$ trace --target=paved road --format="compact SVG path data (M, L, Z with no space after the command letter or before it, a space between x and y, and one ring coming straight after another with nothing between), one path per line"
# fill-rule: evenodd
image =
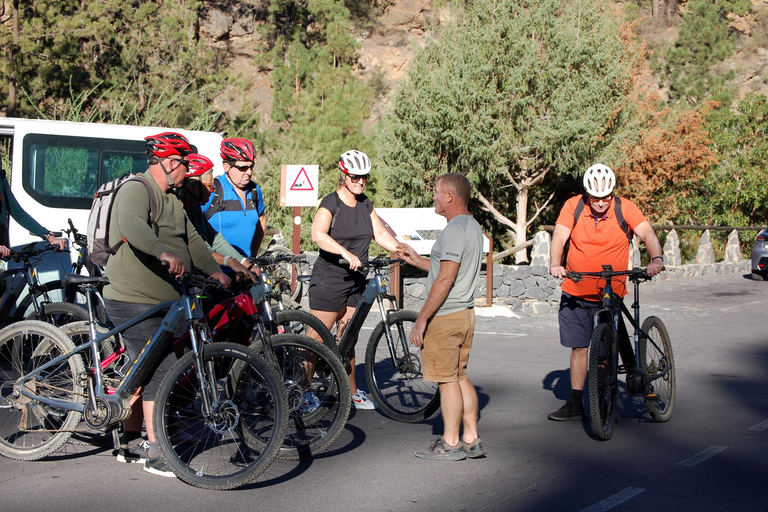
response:
M768 338L764 324L768 285L737 274L644 285L644 316L654 314L664 319L672 338L677 368L677 401L671 422L656 425L645 412L641 400L622 398L619 408L620 419L612 440L603 443L591 437L588 423L546 421L546 415L568 397L568 351L558 345L556 314L517 318L479 317L469 376L477 387L481 403L480 431L489 454L486 458L453 462L422 461L413 457L414 450L426 446L442 429L439 415L421 424L401 424L373 411L354 412L346 428L329 453L304 462L275 462L261 480L243 489L226 492L205 491L143 472L139 466L116 463L111 450L68 445L58 456L41 462L23 463L0 458L0 491L2 510L67 511L104 509L161 511L206 510L232 511L236 510L507 511L693 510L768 511L768 392Z

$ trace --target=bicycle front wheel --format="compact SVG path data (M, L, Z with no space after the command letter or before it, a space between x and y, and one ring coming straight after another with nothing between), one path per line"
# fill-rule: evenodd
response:
M410 333L418 315L417 311L403 310L390 313L388 329L383 321L375 327L368 344L366 352L366 376L369 389L382 411L388 416L398 421L413 423L421 421L431 416L439 407L440 403L437 383L424 381L422 371L421 349L410 344ZM390 348L387 337L387 331L391 335L393 343Z
M270 337L273 352L287 392L289 415L288 427L279 458L287 460L305 458L322 452L339 436L347 421L351 406L351 387L345 370L339 358L325 345L304 335L290 334L279 334ZM256 341L253 346L258 350L262 349L262 342Z
M645 319L642 325L642 330L647 336L641 335L639 343L639 358L644 372L648 380L649 385L645 399L646 405L652 418L657 422L665 422L670 419L674 405L676 384L674 359L669 336L666 327L659 318L652 316Z
M202 368L197 367L194 354L190 352L177 361L161 383L155 403L153 417L157 442L165 459L179 478L194 486L210 489L231 489L247 483L265 471L277 455L285 434L287 415L283 385L276 372L250 348L231 343L223 342L203 346L201 356Z
M612 436L616 414L617 394L617 373L618 355L613 343L613 330L611 325L603 323L596 326L589 345L588 358L589 402L590 403L591 423L595 435L601 440L609 440Z
M285 261L277 264L275 269L272 274L273 281L278 283L281 295L286 296L296 303L300 302L302 295L302 283L297 280L292 290L292 283L293 273L295 272L296 276L301 275L302 268L298 262L289 262ZM275 257L294 256L293 251L284 246L276 245L267 249L262 255L262 257Z
M23 321L12 324L0 331L0 454L15 460L37 460L53 453L66 442L80 421L81 413L52 407L20 394L16 395L14 391L18 379L36 370L40 370L36 377L25 382L24 389L36 396L80 404L85 402L85 394L81 380L84 373L83 363L79 355L74 355L42 370L43 366L56 358L73 350L75 345L57 328L41 321Z

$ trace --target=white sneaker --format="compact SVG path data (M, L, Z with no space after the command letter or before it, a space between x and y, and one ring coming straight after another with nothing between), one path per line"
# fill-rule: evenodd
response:
M356 409L370 410L377 409L378 405L374 402L370 400L367 396L366 392L360 390L352 396L352 406Z

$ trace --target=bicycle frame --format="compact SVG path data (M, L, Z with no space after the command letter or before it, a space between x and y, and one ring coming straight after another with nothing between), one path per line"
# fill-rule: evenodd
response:
M640 359L640 352L639 348L641 336L656 346L656 344L640 326L640 312L639 289L640 279L631 274L623 274L628 275L633 284L632 314L619 296L613 291L612 280L614 276L609 273L614 271L610 266L605 266L602 273L591 273L596 276L599 274L606 282L602 292L603 304L596 312L593 326L597 327L600 322L600 316L605 313L609 314L613 322L613 332L614 342L622 353L622 359L624 365L616 365L617 374L629 374L629 378L640 377L642 385L646 393L649 384L664 375L658 375L651 378L644 372ZM632 352L631 359L634 363L634 375L630 373L630 369L627 366L627 361L630 357L628 352L622 350L622 344L619 338L619 322L622 314L629 322L633 329L632 340Z
M90 322L91 340L75 348L75 350L59 356L20 378L15 387L21 394L45 405L65 410L70 410L83 413L87 405L96 408L99 400L107 401L110 412L120 412L105 422L103 427L126 419L130 409L124 406L134 392L151 373L164 355L162 347L175 332L179 325L186 320L188 324L188 332L192 350L199 359L200 346L210 341L206 325L202 321L202 310L196 298L185 294L180 300L163 302L153 307L141 315L102 334L96 333L95 324ZM165 310L167 311L160 328L152 337L125 374L125 378L112 393L105 391L103 385L99 345L105 340ZM44 371L85 350L90 350L93 358L93 370L89 376L88 385L89 404L80 404L36 395L28 390L25 384ZM211 407L207 397L204 393L204 402L207 407ZM198 333L203 334L203 339L199 338ZM201 372L198 358L198 372ZM198 377L203 382L201 373Z
M394 348L394 341L391 335L389 317L391 313L399 310L394 296L389 294L386 279L381 273L381 266L374 266L374 275L368 280L360 301L351 318L344 330L338 344L340 352L345 363L352 347L357 340L360 331L375 301L378 305L381 318L387 328L384 330L387 342L394 366L398 367L396 354ZM389 300L393 307L385 310L384 299ZM404 339L405 335L402 331L399 339ZM408 346L404 346L404 353L408 350ZM372 262L362 262L366 265Z

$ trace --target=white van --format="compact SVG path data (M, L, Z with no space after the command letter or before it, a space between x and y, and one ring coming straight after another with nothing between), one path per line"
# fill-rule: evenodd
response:
M9 118L0 118L0 142L7 143L6 138L11 138L11 170L9 177L13 194L23 209L45 228L56 232L68 228L68 219L72 219L74 226L84 234L94 193L100 185L121 176L127 172L139 173L147 170L144 137L168 131L175 131L186 136L196 151L209 157L215 164L214 174L223 173L220 155L221 134L216 133L165 128ZM10 218L10 240L15 248L40 240ZM54 265L59 276L69 270L69 262L62 261ZM51 276L41 277L44 282Z

